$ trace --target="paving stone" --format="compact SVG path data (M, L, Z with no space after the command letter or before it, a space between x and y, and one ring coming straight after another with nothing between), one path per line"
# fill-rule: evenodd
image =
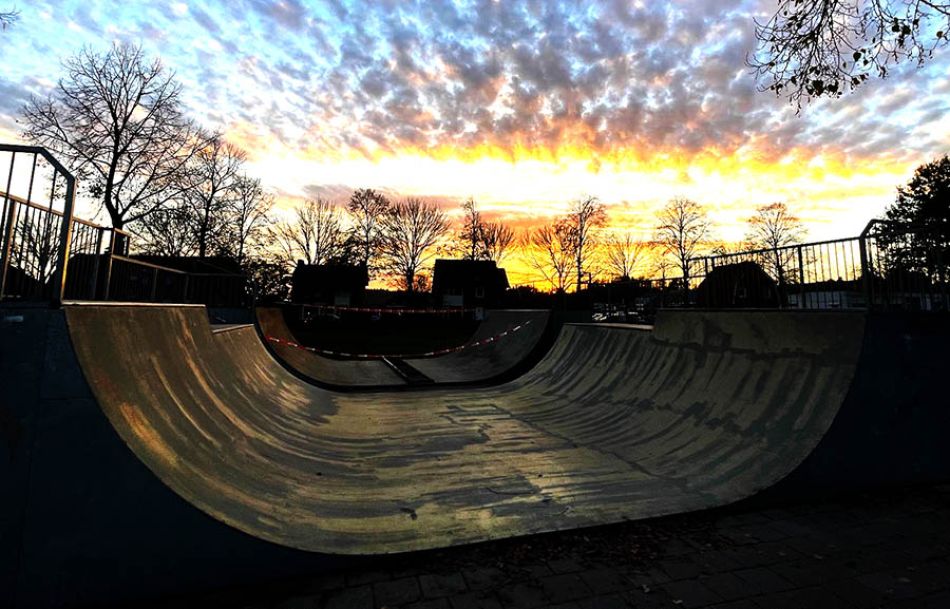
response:
M630 583L617 569L603 568L580 572L579 575L588 587L596 594L603 594L625 589Z
M566 558L549 561L547 563L552 572L557 573L555 574L569 573L580 571L585 567L575 560Z
M947 609L950 605L950 591L945 591L914 600L914 602L917 609Z
M455 596L448 599L452 609L502 609L502 605L493 595L479 592L470 592Z
M721 573L701 579L702 584L713 591L724 600L731 601L749 597L753 594L750 590L748 584L743 580L731 573Z
M579 600L578 605L583 609L626 609L632 605L628 604L622 595L618 594L613 594L609 595L597 596Z
M318 594L316 595L298 596L283 601L276 605L276 609L316 609L319 607L322 596Z
M386 606L390 607L414 602L420 598L421 592L416 578L409 577L391 581L379 582L373 585L373 590L376 604L379 606Z
M468 586L472 590L482 590L496 587L507 578L504 572L499 569L492 567L483 568L463 571L463 576Z
M390 576L388 572L377 570L372 570L368 571L358 571L350 572L345 574L345 580L346 586L358 586L366 584L372 584L377 582L389 580Z
M841 580L824 584L821 589L839 598L849 605L858 609L864 609L883 605L888 599L882 594L865 586L854 580Z
M434 598L448 596L464 592L468 589L461 573L451 573L449 574L430 574L419 576L419 582L423 595L428 598Z
M786 591L759 597L752 599L762 609L838 609L842 606L842 600L818 587L812 587Z
M627 576L635 586L642 588L644 586L655 588L664 583L670 581L669 575L664 571L658 568L652 568L646 571L638 570L632 570L627 572Z
M718 550L701 553L696 562L700 565L702 573L719 573L743 568L749 566L736 560L729 552Z
M347 588L332 592L328 597L324 605L324 609L373 609L374 605L372 588L368 585Z
M663 585L663 589L673 598L674 603L678 604L688 609L696 607L703 607L715 604L724 600L717 594L708 588L703 584L696 580L685 580L681 581L674 581Z
M553 603L562 603L591 595L590 590L584 583L581 577L576 574L562 574L541 578L540 583L549 600Z
M497 591L497 595L503 606L507 609L529 609L533 607L541 607L546 606L549 602L541 587L533 586L523 583L516 583L502 588Z
M759 605L756 604L750 600L740 600L738 601L733 601L717 604L712 606L713 609L760 609Z
M553 574L553 571L545 564L529 564L523 566L519 564L518 569L524 572L529 576L534 578L538 578Z
M878 572L857 577L856 581L870 589L879 592L892 599L908 599L922 596L928 591L910 577L901 573L885 572Z
M752 592L760 594L768 594L782 591L793 588L794 585L767 568L761 567L736 571L733 574L746 582Z
M428 599L412 603L406 606L406 609L451 609L451 607L448 599L444 598L436 598L434 599Z
M698 577L702 571L701 565L695 561L679 559L672 559L660 561L659 566L668 576L670 580L677 581L675 580L692 579Z

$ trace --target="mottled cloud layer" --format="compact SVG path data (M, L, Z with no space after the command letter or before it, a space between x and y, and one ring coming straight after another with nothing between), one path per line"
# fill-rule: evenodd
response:
M360 170L393 159L539 161L554 167L581 160L592 175L655 175L657 197L678 186L702 190L710 175L740 176L752 169L766 186L788 175L806 182L816 160L848 179L882 172L904 176L912 165L950 149L950 97L946 52L922 69L907 65L850 97L807 107L800 117L782 100L758 91L744 62L753 45L754 16L765 16L776 4L766 0L601 1L374 1L235 0L226 2L128 2L35 0L22 8L21 20L0 38L6 69L0 77L0 131L14 131L16 110L30 94L43 94L59 75L58 59L85 44L103 46L114 40L140 41L175 70L185 85L189 111L204 124L223 129L269 171L293 165L295 172L281 187L302 195L307 184L316 192L341 192L358 185L382 185L377 174L360 179ZM339 173L333 163L370 162ZM466 192L440 189L432 195L460 197ZM419 174L415 191L426 192L426 175ZM539 190L521 200L537 200L548 193ZM387 185L405 192L405 184Z

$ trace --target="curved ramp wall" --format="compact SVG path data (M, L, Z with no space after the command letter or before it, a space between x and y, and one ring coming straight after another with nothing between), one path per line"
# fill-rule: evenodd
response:
M332 359L305 350L274 342L267 342L267 347L278 358L294 371L306 379L322 384L336 386L381 386L405 384L405 380L382 361L377 360L365 361ZM268 336L291 342L298 342L285 323L282 309L275 307L260 307L255 310L257 325L265 342Z
M481 390L346 394L328 392L298 380L273 359L250 327L212 335L201 308L71 306L66 311L70 335L80 363L99 404L123 440L151 471L194 506L249 535L298 549L331 554L375 554L441 547L504 537L601 524L719 506L746 497L779 481L809 454L828 429L848 389L858 357L865 318L859 314L781 312L661 313L655 331L588 325L565 326L555 346L535 368L513 382Z
M529 359L532 363L540 357L538 351L550 343L550 337L542 344L551 322L548 310L489 310L486 317L468 342L476 342L497 336L503 332L519 328L499 340L443 355L423 358L407 358L405 362L435 383L454 384L490 382L494 379L505 379ZM342 389L346 387L387 387L407 384L405 380L380 360L341 360L275 342L269 342L267 346L275 356L293 372L305 379L330 389ZM286 323L283 310L277 307L260 307L256 312L258 328L265 339L271 337L293 342L298 342Z
M440 356L427 358L412 358L405 361L437 383L477 383L499 377L516 368L533 354L543 340L551 314L546 310L487 310L486 317L469 341L473 343L499 336L503 332L510 332L496 341Z

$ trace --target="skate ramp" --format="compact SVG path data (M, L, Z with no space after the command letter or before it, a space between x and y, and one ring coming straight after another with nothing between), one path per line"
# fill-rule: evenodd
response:
M546 330L550 315L547 310L487 310L485 318L468 343L490 342L436 357L406 359L411 366L438 383L470 383L486 381L515 369L538 349Z
M811 452L828 429L848 390L863 337L863 314L768 312L660 312L655 331L596 325L566 325L550 352L535 368L512 382L484 389L383 393L333 393L301 381L273 360L251 326L212 334L201 307L66 306L69 334L83 372L105 415L134 454L171 489L207 514L254 537L297 549L332 554L375 554L431 548L643 518L718 506L746 497L781 480Z
M298 342L285 323L282 309L275 307L258 307L256 311L257 324L269 349L292 370L304 378L321 384L335 386L379 386L402 385L407 382L382 360L345 360L329 358L288 344ZM276 341L267 340L270 338L279 339Z
M408 358L402 361L435 383L479 383L506 376L528 360L536 361L543 347L542 342L548 327L550 316L547 310L488 310L484 320L467 343L473 345L451 353L419 358ZM305 379L331 389L349 387L382 387L407 384L405 379L383 360L355 360L331 358L288 343L299 343L285 322L283 310L277 307L261 307L256 310L258 328L273 354L293 372ZM475 344L490 340L484 344Z

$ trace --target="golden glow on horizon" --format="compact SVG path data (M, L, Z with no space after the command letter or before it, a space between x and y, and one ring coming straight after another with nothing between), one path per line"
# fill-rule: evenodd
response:
M540 149L511 152L489 147L454 150L444 147L426 153L416 150L374 156L303 153L274 147L265 154L252 155L253 172L284 193L280 205L288 210L306 196L307 185L320 185L346 193L346 187L370 187L409 196L430 197L456 215L461 201L472 195L488 218L503 220L519 230L536 226L566 211L572 199L591 193L608 206L608 232L632 232L639 239L651 240L657 211L673 196L686 196L704 204L716 228L714 241L737 242L745 236L747 220L757 205L785 200L805 224L812 240L856 235L892 201L896 187L907 181L919 161L887 158L853 159L831 152L819 154L799 148L782 155L764 154L750 147L730 154L708 149L694 154L667 151L642 160L631 154L593 162L582 149L561 149L556 154ZM529 283L539 277L514 253L504 261L513 284Z

